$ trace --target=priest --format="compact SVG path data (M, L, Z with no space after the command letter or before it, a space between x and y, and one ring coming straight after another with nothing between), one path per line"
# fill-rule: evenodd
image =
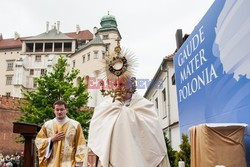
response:
M36 146L38 150L39 164L40 167L79 167L83 166L86 154L86 144L82 129L80 123L67 117L67 106L65 102L61 100L57 100L53 105L54 111L56 117L52 120L46 121L37 135L35 141Z
M115 50L115 54L106 59L106 78L116 82L106 82L114 85L108 85L109 90L102 89L101 91L104 96L107 96L105 100L95 108L93 117L92 117L89 130L88 146L94 154L98 157L97 166L102 167L170 167L167 151L162 129L156 112L153 103L149 101L135 92L135 79L130 70L134 66L130 63L134 62L131 58L129 52L120 52L119 42ZM101 85L104 87L103 82Z

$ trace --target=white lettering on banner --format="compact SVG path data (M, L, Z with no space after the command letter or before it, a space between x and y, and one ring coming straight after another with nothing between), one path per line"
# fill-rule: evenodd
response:
M207 61L207 58L206 60L204 53L205 55L205 53L204 49L201 49L188 63L186 67L184 68L183 69L180 73L181 81L181 83L185 80L190 76L203 65L203 63Z
M204 40L205 39L203 30L203 26L202 25L198 32L198 34L195 34L186 46L184 47L183 52L181 52L178 56L178 65L181 66L185 63L185 62L192 54Z
M180 89L179 90L179 102L186 99L187 97L192 95L193 94L194 94L199 90L206 85L210 83L215 79L218 77L214 68L213 64L211 64L211 66L206 68L203 70L202 70L201 74L194 78L184 86Z
M185 66L180 70L180 84L184 84L184 86L182 85L180 89L178 91L179 98L179 102L180 102L186 99L190 96L194 94L198 91L203 87L204 87L218 77L218 76L212 63L210 66L208 64L206 65L207 67L201 71L197 72L203 65L207 63L207 59L204 47L197 51L196 50L199 46L205 39L203 28L203 26L202 25L199 29L198 33L193 36L192 38L186 45L182 51L178 56L178 65L182 67L185 62ZM187 81L189 77L193 77L187 83L183 81ZM193 76L196 71L197 76ZM195 56L190 56L194 54L195 54ZM193 52L196 51L196 53L196 54Z

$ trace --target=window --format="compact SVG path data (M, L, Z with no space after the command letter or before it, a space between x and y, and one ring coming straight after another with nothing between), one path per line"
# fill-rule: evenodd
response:
M30 75L34 75L34 69L30 69Z
M98 59L98 51L94 51L94 59Z
M85 61L85 55L81 56L83 57L83 64Z
M103 35L103 39L106 40L104 39L109 39L109 35Z
M54 43L45 43L45 52L52 52L53 44Z
M75 60L73 60L73 68L75 68Z
M159 115L159 113L158 106L159 108L158 103L158 98L156 98L155 101L155 107L158 117Z
M10 97L11 96L11 92L6 92L6 97Z
M36 88L37 87L37 83L36 78L33 78L33 88Z
M8 75L10 76L6 76L6 85L12 85L12 80L13 76L11 75L12 76Z
M102 52L102 59L105 59L105 52Z
M43 52L43 43L35 43L35 52Z
M109 55L109 51L110 43L106 43L108 44L105 44L105 48L107 53L107 55Z
M155 106L158 111L158 98L156 98L155 101Z
M13 71L13 69L14 63L12 62L7 62L7 71Z
M45 69L41 69L41 75L45 73Z
M164 88L162 92L162 97L163 101L162 106L163 104L163 118L167 116L167 109L166 96L166 89Z
M166 94L165 87L162 92L163 100L165 103L166 101Z
M64 45L64 52L71 52L72 50L72 43L70 42L65 42Z
M172 79L172 85L173 85L177 84L175 82L175 74L173 74Z
M88 53L88 62L90 59L90 53Z
M33 52L34 47L34 43L26 43L26 52Z
M42 61L41 60L41 55L36 55L35 57L35 61L38 62Z
M55 43L54 46L54 52L62 52L62 43Z

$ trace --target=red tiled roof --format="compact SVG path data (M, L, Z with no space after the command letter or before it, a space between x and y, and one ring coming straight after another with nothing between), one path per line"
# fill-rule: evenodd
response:
M164 59L173 59L173 58L175 55L175 53L173 53L169 55L164 57Z
M10 38L12 39L6 39L0 40L0 49L8 49L21 48L21 44L22 46L21 42L20 38L19 38L15 40L13 39L15 38Z
M11 38L9 39L4 39L0 40L0 49L10 49L21 48L22 45L21 40L25 38L19 38L16 40L13 39L15 38ZM84 31L80 31L77 35L76 32L64 33L68 36L72 38L74 38L78 40L92 40L93 38L93 34L88 30L82 30Z
M92 40L93 38L93 34L88 30L82 30L84 31L80 31L77 35L76 32L65 33L66 35L72 38L74 38L78 40Z

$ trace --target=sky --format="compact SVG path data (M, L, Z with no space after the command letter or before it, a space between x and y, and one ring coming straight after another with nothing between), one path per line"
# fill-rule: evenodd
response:
M7 1L1 1L0 20L0 31L4 39L14 37L14 32L18 32L21 37L30 36L34 36L45 32L46 28L46 21L49 21L50 25L54 24L56 21L60 21L60 31L64 33L76 31L76 24L80 25L81 30L89 30L93 33L93 27L100 27L100 21L103 16L109 13L115 16L122 38L121 43L122 47L127 48L133 52L137 58L139 66L137 67L136 76L138 78L152 80L164 57L173 53L176 48L175 34L177 29L182 29L183 33L190 34L194 28L205 14L215 0L87 0L72 0L68 1L64 0L9 0ZM139 90L143 94L146 90Z

